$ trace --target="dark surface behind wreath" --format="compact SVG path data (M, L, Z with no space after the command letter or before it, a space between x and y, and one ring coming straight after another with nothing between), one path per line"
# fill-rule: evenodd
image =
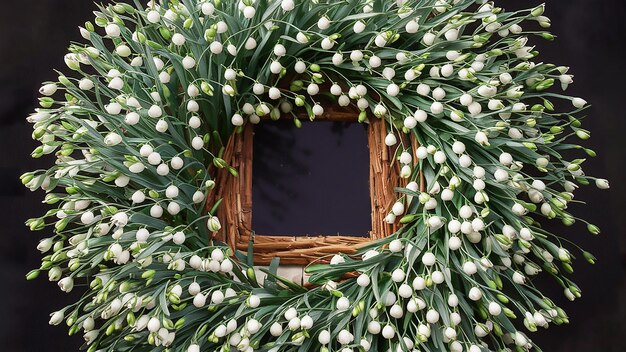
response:
M587 97L593 106L588 113L593 117L585 123L595 133L590 145L601 157L590 160L590 167L613 181L611 193L599 193L589 189L580 191L581 198L589 199L586 217L602 225L604 232L601 237L589 237L582 228L566 234L603 258L595 267L584 264L579 265L574 277L584 291L584 304L558 303L568 310L572 323L564 327L553 327L548 334L534 335L535 339L549 352L623 351L623 338L626 334L626 286L624 272L626 253L626 218L622 214L626 197L626 146L624 135L626 121L622 104L626 95L626 67L622 62L626 33L626 4L621 0L547 0L547 15L559 22L551 30L560 37L556 45L540 44L544 60L569 62L578 81L589 83L571 87L573 93ZM18 175L41 166L45 162L30 159L29 154L36 144L27 137L32 129L23 119L36 103L35 94L40 82L53 78L49 66L61 66L66 43L78 39L77 25L93 11L92 2L83 0L25 0L11 3L0 14L0 83L0 149L3 153L0 165L0 206L2 218L0 249L0 301L2 305L0 325L0 350L7 352L45 351L49 352L78 350L81 340L67 337L64 329L54 328L47 325L49 311L76 299L75 295L59 295L56 287L42 280L26 282L23 274L39 264L38 254L33 250L39 239L23 225L23 220L43 212L44 206L39 203L40 197L30 194L21 184ZM503 0L501 4L511 9L533 6L541 2L528 0ZM544 284L548 295L559 296L559 288Z

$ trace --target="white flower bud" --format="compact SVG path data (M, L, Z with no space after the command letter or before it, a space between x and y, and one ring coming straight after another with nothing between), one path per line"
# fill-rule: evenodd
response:
M245 6L242 12L243 12L243 16L247 19L251 19L255 16L256 10L254 7L250 6Z
M513 212L517 215L521 216L526 214L527 212L527 210L522 204L516 203L511 208Z
M321 41L321 45L322 49L329 50L335 45L334 41L327 37Z
M462 247L462 242L460 238L456 236L451 236L448 241L448 245L449 249L454 251L460 249L461 245Z
M399 269L395 269L392 273L392 281L397 282L395 283L403 282L406 276L405 272L401 269L397 268Z
M324 108L320 105L322 104L317 103L312 107L312 111L315 116L320 116L324 114Z
M369 65L373 68L377 68L381 66L382 65L382 61L381 58L375 55L372 55L369 59L368 61Z
M221 224L219 220L216 216L212 216L208 219L207 223L208 230L215 233L221 229Z
M391 317L398 319L402 318L404 315L404 313L402 307L396 304L390 308L389 315L390 313Z
M412 34L416 33L419 29L420 26L419 25L417 21L413 20L411 20L405 25L405 29L407 33Z
M369 286L370 282L370 279L368 275L366 274L361 274L357 279L357 284L362 287L366 287Z
M386 325L382 330L382 336L386 339L391 339L395 337L395 329L390 325Z
M475 287L472 287L469 292L468 295L469 298L474 301L479 301L482 297L482 293L479 288Z
M425 252L422 258L422 263L427 266L433 266L436 262L436 258L434 254L430 252Z
M276 322L272 324L270 328L270 334L275 337L277 337L281 335L283 331L282 325L280 323Z
M165 120L161 119L156 123L155 128L156 130L161 133L165 133L168 130L169 126L167 122Z
M596 179L595 183L597 188L602 189L608 189L610 188L609 181L605 179Z
M105 31L108 36L111 37L118 37L121 35L121 31L120 27L117 24L111 23L105 27Z
M484 132L480 131L476 133L475 137L475 141L480 144L483 145L489 145L488 137L487 136Z
M184 166L184 162L181 157L176 156L171 159L170 162L171 167L175 170L179 170Z
M445 162L447 158L444 152L442 151L438 151L434 153L433 158L436 164L442 164Z
M387 44L387 39L381 34L380 34L376 36L374 41L375 45L382 48L383 47Z
M394 97L398 95L400 91L400 89L398 85L394 83L392 83L388 85L386 89L388 95L393 96L395 96Z
M573 106L579 109L580 109L584 108L587 103L587 101L581 98L573 98L572 102Z
M397 140L396 136L392 133L389 133L385 138L385 145L390 147L395 145L396 143L397 145Z
M362 33L365 29L366 28L366 24L363 21L359 20L360 21L355 22L353 26L353 31L358 34L358 33Z
M223 50L223 46L222 43L215 41L214 41L210 44L209 48L212 53L216 55L220 54Z

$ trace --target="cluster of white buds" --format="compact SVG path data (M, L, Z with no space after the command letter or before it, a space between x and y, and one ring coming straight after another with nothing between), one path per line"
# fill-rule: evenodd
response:
M188 262L189 262L190 267L200 271L212 272L216 273L221 272L226 274L230 274L234 268L234 264L232 260L225 255L225 251L221 248L214 248L211 252L209 258L203 258L196 254L191 257Z

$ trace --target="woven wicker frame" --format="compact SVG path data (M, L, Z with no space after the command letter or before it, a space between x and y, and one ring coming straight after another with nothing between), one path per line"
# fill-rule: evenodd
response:
M214 200L222 199L222 203L218 210L218 216L223 222L223 229L214 235L216 239L227 242L233 250L248 251L249 240L253 240L254 252L254 264L259 265L268 265L274 257L280 257L281 264L298 265L305 265L315 262L327 262L331 256L339 252L348 254L352 254L361 246L373 240L387 237L398 230L399 224L388 224L384 220L396 200L395 187L406 185L407 181L400 178L400 167L394 159L395 149L385 147L384 140L388 132L385 124L385 120L371 117L368 130L368 136L370 160L370 189L372 230L369 238L340 236L321 236L313 234L306 236L272 236L268 234L252 234L252 174L254 126L247 123L239 132L232 135L225 149L223 158L240 173L236 178L224 169L218 171L215 192L209 196ZM315 120L346 121L357 121L359 112L351 109L338 109L328 108L324 114ZM416 140L408 141L406 145L416 144Z

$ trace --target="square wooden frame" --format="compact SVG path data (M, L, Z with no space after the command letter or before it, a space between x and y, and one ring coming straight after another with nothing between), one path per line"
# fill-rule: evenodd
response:
M274 236L263 234L254 234L252 230L252 174L254 125L247 123L239 133L234 133L229 139L223 157L230 165L238 170L238 177L234 177L226 170L219 170L214 194L210 195L211 200L222 199L217 216L222 220L223 226L222 230L216 234L215 238L225 242L234 250L247 251L251 239L253 240L255 265L268 265L274 257L280 257L281 264L294 265L306 265L313 262L328 261L330 257L338 252L352 254L361 246L373 240L387 237L397 231L399 225L385 223L385 218L396 200L395 187L401 186L400 167L394 160L394 151L386 147L384 142L387 132L384 119L371 117L369 122L368 137L370 160L370 189L372 228L369 238L341 236L322 236L318 235L298 236ZM357 121L359 112L354 109L336 109L328 108L322 116L318 116L315 120L340 121Z

